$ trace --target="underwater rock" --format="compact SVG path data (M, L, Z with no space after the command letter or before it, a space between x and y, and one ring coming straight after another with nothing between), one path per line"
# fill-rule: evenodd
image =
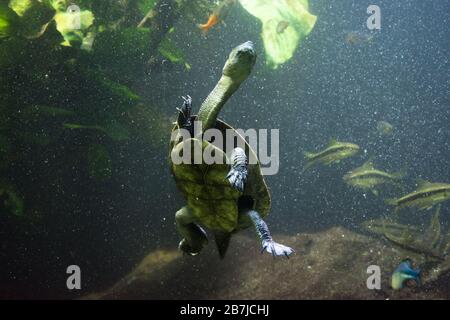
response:
M178 250L156 250L145 257L130 274L126 276L114 285L113 287L106 291L101 293L94 293L84 298L89 299L115 298L116 293L125 290L131 286L135 287L138 291L144 288L138 289L140 285L146 285L157 286L158 282L163 285L164 281L164 278L157 278L165 273L170 276L170 272L164 269L169 267L174 261L180 259L182 256ZM177 270L173 269L174 273Z
M408 256L420 265L420 256L398 248L392 247L381 240L358 234L340 227L336 227L319 233L290 236L275 236L282 242L296 249L296 254L290 259L275 259L259 254L259 242L246 234L233 237L226 257L221 261L214 245L208 245L201 254L195 257L183 256L175 249L152 252L130 273L111 288L103 292L89 295L85 299L405 299L423 299L450 298L450 292L447 285L438 286L435 282L426 283L421 288L406 288L395 292L390 287L390 276L401 260ZM370 290L366 287L367 269L371 265L379 265L381 270L381 290Z

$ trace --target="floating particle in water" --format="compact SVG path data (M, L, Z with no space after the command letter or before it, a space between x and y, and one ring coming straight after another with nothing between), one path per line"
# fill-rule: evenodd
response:
M393 125L386 121L378 121L377 124L377 132L381 135L387 136L392 134L394 129Z

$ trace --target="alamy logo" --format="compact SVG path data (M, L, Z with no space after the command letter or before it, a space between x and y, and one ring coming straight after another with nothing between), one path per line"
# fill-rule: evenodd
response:
M203 132L201 121L194 121L193 128L194 128L193 139L190 131L186 129L181 128L172 132L171 141L182 147L174 149L171 154L171 160L175 165L186 164L219 164L230 163L231 154L234 148L238 147L245 150L245 144L246 140L250 147L255 153L249 151L248 158L248 164L258 164L258 159L261 166L262 175L274 175L278 173L279 167L279 129L273 129L269 130L265 129L249 129L245 130L239 129L226 129L225 132L215 128L209 129ZM201 141L209 142L206 147ZM221 149L223 152L216 152Z
M70 5L67 9L67 15L68 13L71 18L71 19L70 23L71 27L70 29L75 30L80 30L81 28L81 10L79 6L75 5Z
M370 265L367 269L367 274L371 275L367 278L366 285L369 290L380 290L381 288L381 269L379 266L375 265Z
M80 290L81 288L81 270L79 266L75 265L71 265L67 267L66 273L71 275L67 278L66 285L69 290L77 289Z
M370 30L380 30L381 28L381 10L379 6L375 5L370 5L367 9L367 13L371 15L369 17L367 20L367 28Z

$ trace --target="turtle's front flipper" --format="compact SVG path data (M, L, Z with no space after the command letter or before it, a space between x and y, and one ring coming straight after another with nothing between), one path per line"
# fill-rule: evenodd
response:
M182 97L184 101L182 107L177 109L179 112L177 120L178 127L188 130L190 133L192 137L193 133L193 125L191 117L192 109L192 99L188 94L186 97Z
M294 251L292 248L285 246L274 241L273 240L267 225L256 211L252 210L249 210L243 213L248 216L252 221L259 236L262 242L262 253L264 250L266 251L274 256L284 256L289 257Z
M179 249L185 253L191 255L197 255L208 242L205 231L198 225L193 221L195 220L190 209L188 207L184 207L177 211L175 218L177 230L183 238L179 244Z
M232 187L242 192L244 191L245 184L247 180L248 173L247 164L247 158L245 152L242 148L236 148L232 150L231 159L231 169L226 177L229 181Z

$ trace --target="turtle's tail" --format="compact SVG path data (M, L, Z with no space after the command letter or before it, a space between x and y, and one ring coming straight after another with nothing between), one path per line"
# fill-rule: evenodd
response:
M220 258L222 259L224 258L228 248L231 236L231 233L229 233L218 231L214 231L214 235L216 244L219 252Z

